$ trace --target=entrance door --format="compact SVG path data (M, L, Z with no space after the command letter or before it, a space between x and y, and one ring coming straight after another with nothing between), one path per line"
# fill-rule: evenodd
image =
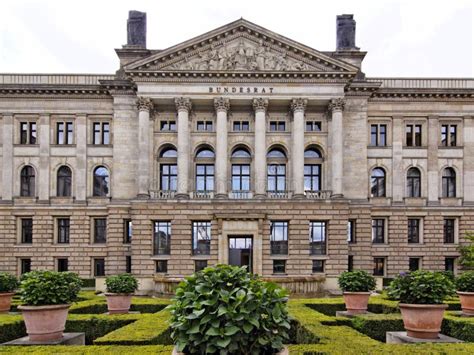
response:
M229 239L229 265L242 266L247 266L247 271L252 272L252 236L230 236Z

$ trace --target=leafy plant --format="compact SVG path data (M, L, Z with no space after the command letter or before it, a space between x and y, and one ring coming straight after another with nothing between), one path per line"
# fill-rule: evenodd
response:
M456 289L457 291L466 292L474 292L474 271L468 271L463 273L455 279Z
M468 239L469 243L468 245L459 246L458 249L460 253L459 262L460 265L465 269L474 269L474 234L472 233L466 233L465 237Z
M434 272L419 270L418 271L407 273L402 273L392 281L387 290L388 298L398 300L402 303L413 304L442 304L446 298L454 294L454 283L442 272Z
M5 272L0 272L0 293L8 293L13 291L18 287L19 283L16 277L13 275L9 273Z
M68 304L76 300L76 299L81 287L81 281L77 274L70 272L38 271L33 271L23 275L21 278L20 288L21 296L21 302L25 305L35 306L48 305Z
M107 277L105 281L106 287L107 292L111 293L128 294L134 293L138 288L138 282L136 278L132 275L127 273L121 274Z
M191 354L219 353L224 354L270 354L281 350L285 341L289 339L290 320L287 309L287 292L273 283L264 282L255 275L248 273L245 268L226 265L219 265L215 267L208 267L203 270L188 277L178 286L173 302L169 307L172 315L171 319L172 337L179 350Z
M376 282L373 276L369 275L366 271L360 270L355 270L353 271L348 271L341 273L338 279L338 284L342 291L347 292L368 292L374 290L376 287Z

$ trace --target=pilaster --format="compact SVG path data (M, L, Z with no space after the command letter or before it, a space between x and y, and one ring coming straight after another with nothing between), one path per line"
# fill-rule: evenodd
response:
M77 201L85 201L87 197L87 117L84 113L76 116L75 122L76 132L76 168L74 172L73 179L75 182L75 197Z
M255 160L254 164L255 176L255 197L262 197L266 195L266 111L268 107L268 99L260 98L253 99L253 106L255 113Z
M216 169L216 198L223 198L227 197L227 192L228 180L227 176L228 168L228 157L227 155L228 149L227 115L230 108L230 104L229 99L228 99L222 97L214 99L214 105L216 112L217 119L216 126L216 159L215 163Z
M150 144L149 128L150 114L153 108L153 103L150 98L139 97L137 101L137 107L139 112L138 123L138 144L139 150L137 178L138 182L138 198L145 198L149 196L149 186L150 168L149 164Z
M2 151L2 200L12 200L13 192L13 127L13 115L3 115L3 128Z
M464 124L463 128L464 132L463 143L464 141L464 153L463 155L464 159L463 164L464 176L463 180L464 184L464 203L474 204L474 117L470 116L466 116L464 119Z
M334 197L342 197L343 195L342 187L343 167L343 111L345 103L344 98L337 98L330 101L328 108L332 115L331 124L332 139L331 140L332 159L331 163L332 171L332 188Z
M297 98L292 100L290 106L293 113L292 142L292 147L293 185L293 196L296 198L300 198L304 197L304 130L305 126L304 120L307 103L306 99Z
M39 116L39 177L36 178L36 183L38 187L38 197L39 201L45 202L49 200L50 194L50 114Z
M392 183L392 198L395 203L403 203L404 191L405 175L403 171L403 143L404 139L403 118L402 116L393 116L392 123L393 130L392 149L392 175L391 179Z
M428 195L428 204L435 205L439 204L439 193L438 189L439 183L438 158L439 134L439 120L438 116L428 116Z
M190 139L189 120L189 116L192 106L191 100L188 98L181 97L175 99L175 103L178 114L178 122L177 126L178 130L178 157L177 161L178 169L178 178L177 197L182 198L189 197L189 163L190 147L189 143Z

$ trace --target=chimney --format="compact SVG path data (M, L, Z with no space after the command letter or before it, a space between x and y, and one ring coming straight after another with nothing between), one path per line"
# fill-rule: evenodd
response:
M132 46L146 49L146 13L138 11L131 10L133 11L129 11L129 17L127 21L127 46Z
M353 14L344 14L342 15L338 15L336 20L337 28L336 51L359 50L355 43L356 22L353 18Z

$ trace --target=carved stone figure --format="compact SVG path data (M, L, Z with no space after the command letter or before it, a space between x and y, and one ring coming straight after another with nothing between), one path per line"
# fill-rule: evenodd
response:
M256 69L259 70L264 70L265 68L265 48L262 40L260 40L259 45L256 50L255 54L256 58Z

